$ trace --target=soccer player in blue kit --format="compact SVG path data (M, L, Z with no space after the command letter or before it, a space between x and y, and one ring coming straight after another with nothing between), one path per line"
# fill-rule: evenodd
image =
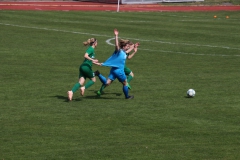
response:
M134 45L130 45L130 41L128 40L120 40L120 43L118 40L118 35L119 33L117 29L114 29L115 39L115 50L114 52L105 62L100 65L104 66L111 67L110 73L109 74L108 79L107 79L97 71L95 72L95 76L98 76L100 80L103 84L103 86L108 86L117 78L123 85L123 91L126 99L132 99L134 98L133 94L131 97L128 93L127 78L124 72L124 68L127 57L127 54L133 50L134 49Z

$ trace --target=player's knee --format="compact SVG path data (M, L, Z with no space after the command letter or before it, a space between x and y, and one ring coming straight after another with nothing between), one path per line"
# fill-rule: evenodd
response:
M105 85L108 86L112 83L112 80L108 79L107 80L107 81Z
M90 79L95 83L96 82L96 78L94 77Z
M127 85L127 81L126 80L121 83L125 86Z
M133 78L134 76L133 72L132 71L130 74Z

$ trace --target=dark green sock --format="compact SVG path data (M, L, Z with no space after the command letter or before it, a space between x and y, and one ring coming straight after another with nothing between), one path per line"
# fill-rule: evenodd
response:
M127 82L130 82L133 78L130 74L127 78Z
M81 86L79 82L77 83L76 83L72 89L72 91L73 93L77 91Z
M85 86L85 89L90 88L88 87L92 86L95 82L91 80L90 81L89 80Z
M101 92L104 90L105 86L103 83L100 89L100 93Z

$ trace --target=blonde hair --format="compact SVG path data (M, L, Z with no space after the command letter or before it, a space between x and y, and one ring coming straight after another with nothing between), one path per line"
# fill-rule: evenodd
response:
M83 42L84 46L90 45L90 46L94 45L92 44L97 41L96 38L91 38L87 40L88 41Z
M122 48L130 43L130 41L128 40L121 39L119 43L119 47Z

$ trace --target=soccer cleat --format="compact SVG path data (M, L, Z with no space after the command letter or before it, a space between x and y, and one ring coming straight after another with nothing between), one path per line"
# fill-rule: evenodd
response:
M129 97L125 99L133 99L134 98L133 94L132 96L127 96Z
M71 101L73 96L73 92L71 91L69 91L67 92L68 96L68 100Z
M95 77L96 76L99 76L100 72L98 70L94 72Z
M127 83L127 86L130 91L131 89L131 87L129 83Z
M98 92L97 90L97 95L100 96L101 96L101 94L100 89Z

